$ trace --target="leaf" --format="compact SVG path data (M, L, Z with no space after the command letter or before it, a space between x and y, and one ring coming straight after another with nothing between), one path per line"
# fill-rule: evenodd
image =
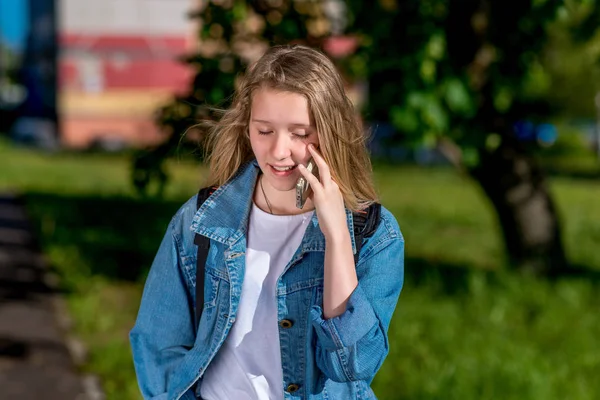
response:
M429 130L423 134L422 141L422 145L425 147L430 148L434 148L437 142L437 139L439 135L435 131Z
M425 105L427 101L423 92L417 91L413 91L408 95L407 99L407 103L409 107L414 108L421 108Z
M492 151L498 148L501 143L501 139L500 135L499 135L495 133L488 135L485 142L485 145L488 151Z
M444 96L446 103L451 111L455 113L459 113L465 115L471 115L474 110L474 107L472 99L464 83L459 78L452 78L445 82L444 89Z
M442 106L439 100L436 96L432 95L427 98L426 106L422 110L422 115L424 120L426 124L438 132L445 132L448 128L448 117L447 113Z
M247 6L245 1L236 1L233 7L233 15L235 20L242 21L246 19L248 14Z
M466 166L470 168L471 168L479 164L479 153L476 148L472 147L467 147L463 149L463 161L465 165Z
M505 86L499 89L494 96L494 106L498 112L502 113L506 113L510 108L513 102L514 95L511 89Z
M419 119L414 111L407 107L401 107L396 105L391 107L389 114L390 114L390 119L393 125L400 131L407 133L413 133L417 131L419 127Z
M421 64L420 73L421 77L425 83L434 83L436 75L436 65L434 61L430 59L425 59Z
M209 93L209 97L210 101L212 104L216 104L222 101L224 97L224 91L220 88L218 87L214 87Z
M445 53L446 47L446 43L444 34L439 33L432 36L427 45L426 52L427 55L434 60L438 61L441 60Z

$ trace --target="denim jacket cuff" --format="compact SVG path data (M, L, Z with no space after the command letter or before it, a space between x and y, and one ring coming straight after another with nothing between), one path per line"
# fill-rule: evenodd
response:
M348 300L345 312L337 317L325 320L323 316L322 308L318 306L313 306L311 310L311 315L312 323L315 329L321 345L327 350L337 350L346 347L352 346L368 333L373 327L378 324L378 320L374 312L372 307L359 283Z

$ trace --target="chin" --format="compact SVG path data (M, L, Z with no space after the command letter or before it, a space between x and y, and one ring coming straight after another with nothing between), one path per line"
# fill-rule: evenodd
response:
M297 179L292 178L283 180L283 179L269 177L268 176L267 181L271 187L278 191L283 192L295 190L296 184Z
M270 167L267 167L267 174L263 169L263 173L267 181L273 188L279 191L285 191L294 190L297 181L301 175L295 171L287 176L278 176L270 171Z
M293 183L289 184L282 184L284 183L275 184L271 183L272 187L276 190L282 192L286 192L295 190L295 180Z

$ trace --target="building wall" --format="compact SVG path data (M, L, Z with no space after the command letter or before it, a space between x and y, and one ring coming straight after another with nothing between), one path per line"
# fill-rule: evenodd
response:
M142 35L92 35L64 33L60 35L61 44L59 84L62 90L77 91L93 94L111 90L126 89L162 88L168 90L179 92L186 89L191 70L175 60L190 50L188 41L184 37L170 36L162 36L150 37Z
M121 35L166 35L185 36L190 33L189 24L185 19L185 14L198 2L194 0L105 0L97 1L75 0L60 0L61 18L61 28L65 31L73 33L99 35L110 33Z
M176 60L182 55L192 53L196 44L196 28L185 16L197 4L197 0L106 0L94 2L75 0L62 0L59 4L59 55L58 59L59 105L61 117L61 140L66 147L86 147L98 139L122 140L124 144L136 146L155 143L163 139L152 123L152 115L161 104L169 101L173 94L185 92L194 72Z

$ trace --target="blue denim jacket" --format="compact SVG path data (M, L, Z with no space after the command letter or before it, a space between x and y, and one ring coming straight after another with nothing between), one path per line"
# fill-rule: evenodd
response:
M244 276L247 228L253 192L259 169L254 161L240 168L235 177L215 191L196 213L196 196L185 203L172 219L147 277L136 323L129 334L139 386L145 399L164 400L197 399L192 387L198 381L200 386L203 373L224 342L236 318ZM346 311L340 316L325 320L322 313L324 254L326 244L315 213L297 250L277 282L278 320L289 320L293 323L279 328L283 375L281 386L285 399L328 399L332 400L375 399L370 384L389 351L387 331L402 288L404 275L404 240L393 214L382 207L381 222L376 232L364 242L356 268L359 283L349 298ZM193 241L195 233L210 237L211 244L205 268L205 303L197 335L194 326L195 282L197 249ZM347 211L347 220L355 252L351 212Z

